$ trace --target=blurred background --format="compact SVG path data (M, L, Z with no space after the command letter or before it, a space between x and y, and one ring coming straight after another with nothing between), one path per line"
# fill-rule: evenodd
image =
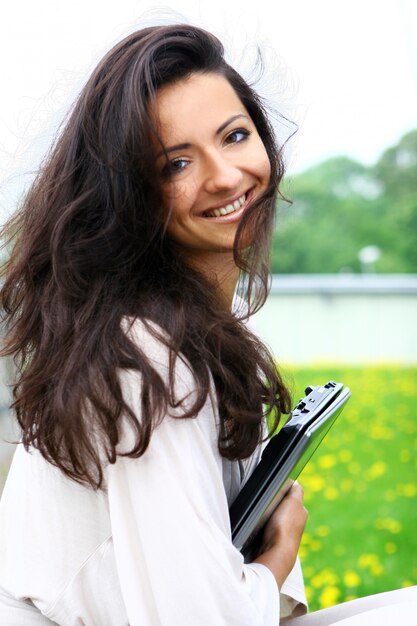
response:
M348 406L302 474L310 516L301 551L310 608L317 609L359 596L417 583L416 501L417 497L417 5L411 0L301 0L268 2L180 0L164 3L121 0L115 6L94 0L74 0L70 3L42 0L6 5L0 25L1 72L4 88L0 106L0 221L4 221L16 208L68 109L96 62L116 41L138 27L163 21L189 21L213 31L225 43L229 59L265 98L280 140L286 143L287 174L278 206L273 249L271 295L256 317L257 330L270 346L298 400L307 384L321 384L331 378L345 383L353 391ZM14 446L7 442L18 436L9 408L10 363L1 362L0 421L0 492L6 478ZM257 45L265 58L263 75L258 72Z

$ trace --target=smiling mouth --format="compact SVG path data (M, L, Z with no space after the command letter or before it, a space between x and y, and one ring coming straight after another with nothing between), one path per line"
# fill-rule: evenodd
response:
M203 217L208 218L217 218L232 214L240 210L246 203L250 195L250 190L233 202L225 205L225 206L220 208L206 211L203 213Z

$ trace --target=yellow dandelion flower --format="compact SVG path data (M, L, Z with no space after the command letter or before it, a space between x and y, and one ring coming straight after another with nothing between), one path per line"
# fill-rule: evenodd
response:
M350 570L346 571L343 577L344 584L348 587L356 587L361 583L361 579L359 575L353 570Z
M318 460L318 464L320 468L325 469L329 469L335 466L337 462L336 456L332 454L328 454L321 456Z
M409 462L411 458L411 454L409 450L407 449L402 449L400 452L399 459L400 457L400 462L405 463Z
M379 563L375 563L370 565L369 569L372 575L376 576L380 576L384 571L384 567Z
M332 569L328 568L327 568L323 570L323 576L325 580L325 584L332 586L336 586L339 581L339 577Z
M326 537L328 536L330 532L330 528L328 526L324 525L319 525L316 530L316 534L320 537Z
M304 546L300 546L299 548L299 552L298 553L301 560L305 559L308 553L308 551Z
M396 552L397 552L397 545L393 542L387 542L384 547L386 554L392 555L393 554Z
M402 525L399 521L392 518L379 518L375 520L374 525L378 530L387 530L392 533L396 534L400 533L402 529Z
M317 552L321 550L322 548L322 543L318 540L313 538L310 544L310 549L315 552Z
M347 492L347 493L351 492L354 485L352 479L343 479L340 484L340 487L343 492Z
M303 470L303 478L308 475L313 475L316 471L315 465L311 460L305 467Z
M312 586L317 589L318 588L322 587L325 583L325 581L323 577L321 571L314 576L312 577L310 581Z
M409 483L410 484L397 485L397 492L406 497L414 497L417 493L417 487L415 484Z
M413 581L409 580L406 580L402 582L401 585L403 588L407 587L414 586L415 583Z
M357 599L358 596L350 594L349 594L345 596L344 602L346 602Z
M366 474L366 478L372 480L380 477L386 473L387 469L387 465L383 461L379 461L375 463L367 470Z
M393 430L380 423L375 423L370 426L369 431L369 435L371 439L378 440L389 440L393 438L394 434Z
M352 454L350 450L341 450L339 453L339 458L341 462L346 463L352 460Z
M340 591L337 587L329 586L324 589L320 595L319 599L320 607L322 608L326 608L337 604L340 595Z
M327 487L324 492L324 498L331 501L336 500L339 494L339 491L334 487Z
M318 588L326 586L336 586L339 581L339 577L331 568L326 568L321 571L311 578L311 583L313 587Z
M361 555L360 555L358 559L358 566L363 569L368 568L371 564L380 562L379 561L378 556L375 554L365 553Z
M322 477L315 475L317 476L305 476L303 479L303 485L307 494L308 491L317 492L322 490L325 486L325 482Z
M384 568L380 562L378 556L374 554L364 554L359 557L358 562L359 567L363 569L368 569L371 574L375 576L378 576L382 574L384 570Z

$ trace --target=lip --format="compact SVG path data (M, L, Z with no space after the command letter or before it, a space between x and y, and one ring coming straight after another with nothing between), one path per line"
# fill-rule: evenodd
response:
M207 211L211 211L225 206L228 204L233 204L239 198L243 195L246 195L246 199L244 204L238 209L226 215L217 217L211 216L206 216L202 213L200 217L211 222L231 223L239 220L246 209L248 205L252 199L254 194L254 188L251 188L243 194L242 193L233 199L225 201L222 203L205 210L204 213Z

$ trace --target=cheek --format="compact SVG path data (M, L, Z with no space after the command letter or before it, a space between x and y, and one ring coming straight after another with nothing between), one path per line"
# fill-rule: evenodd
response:
M260 180L263 185L267 186L269 182L271 174L271 167L268 155L264 145L259 135L256 136L257 141L253 143L251 152L248 155L250 166L253 174Z
M171 216L180 218L188 214L191 210L195 201L197 192L195 184L191 181L186 181L172 182L165 185L162 191L165 211L171 211Z
M172 209L174 198L175 200L175 186L171 183L164 183L162 186L162 198L164 207L167 212Z
M171 183L164 191L163 196L165 210L167 218L167 232L174 236L178 228L181 229L183 224L187 222L187 217L189 216L192 205L192 201L187 192L187 188L180 184Z
M268 155L262 143L259 150L258 159L259 177L262 178L266 185L269 182L271 173L271 167Z

